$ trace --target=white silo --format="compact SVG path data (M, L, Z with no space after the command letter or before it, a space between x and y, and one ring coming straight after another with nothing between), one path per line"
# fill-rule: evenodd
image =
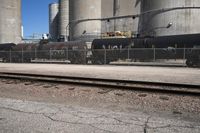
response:
M54 41L56 41L58 38L59 37L58 30L59 23L58 22L59 18L58 14L59 16L59 4L57 3L53 3L49 4L49 30L50 38Z
M21 42L22 39L21 34L21 0L1 0L0 3L0 43L17 43Z
M69 0L70 2L70 25L69 23L70 31L70 39L73 40L80 40L91 41L96 38L99 38L101 31L101 21L98 20L94 21L78 21L76 20L90 19L97 18L101 18L101 0Z

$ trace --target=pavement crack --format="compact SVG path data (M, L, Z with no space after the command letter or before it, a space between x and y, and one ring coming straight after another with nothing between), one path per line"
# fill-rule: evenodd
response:
M21 113L32 114L41 114L43 113L30 112L28 112L17 109L5 107L0 107L0 109L3 109L12 111Z
M112 131L100 128L95 126L91 124L88 124L89 126L101 131L111 133L118 133L113 131Z
M182 128L190 128L188 129L200 128L199 126L181 126L175 125L171 125L171 127Z
M149 126L148 125L149 121L151 117L150 115L146 120L144 126L144 133L147 133L147 130Z
M89 126L102 131L112 133L117 133L112 131L111 131L100 128L97 127L92 124L88 124L76 122L72 122L60 120L55 119L50 116L49 116L45 114L43 114L43 116L51 120L52 121L56 122L69 124L78 125L82 125Z
M165 128L171 127L171 125L169 124L164 126L151 127L147 127L150 129L154 129Z

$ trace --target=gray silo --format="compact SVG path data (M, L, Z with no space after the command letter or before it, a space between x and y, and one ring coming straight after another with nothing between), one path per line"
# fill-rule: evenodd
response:
M21 33L21 0L1 0L0 3L0 43L18 43L22 40Z
M76 20L88 19L97 18L101 18L101 0L69 0L70 2L70 40L80 40L91 41L95 38L98 38L101 32L101 21L97 20L98 21L82 21L76 22Z
M129 15L139 14L140 12L140 1L136 0L102 0L102 17L122 16ZM102 32L123 31L131 31L135 33L138 31L138 24L139 20L138 18L132 19L134 18L125 18L123 19L116 19L114 22L113 20L108 22L102 22Z
M65 41L69 40L68 39L69 33L69 26L68 28L69 20L69 0L59 0L59 34L60 38L61 38Z
M53 3L49 4L49 33L52 40L55 41L58 39L58 21L59 23L58 19L59 21L58 17L59 18L58 14L59 12L59 4L57 3Z
M186 7L199 7L200 5L200 0L142 0L141 11L142 13L150 11L149 13L142 16L140 20L140 34L143 36L161 36L170 35L189 34L200 33L200 18L198 17L200 13L200 9L193 9L183 8ZM174 9L178 7L183 7L180 9ZM170 26L169 25L168 27L169 23L171 23Z

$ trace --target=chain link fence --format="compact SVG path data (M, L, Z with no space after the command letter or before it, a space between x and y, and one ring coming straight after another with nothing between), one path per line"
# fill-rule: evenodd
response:
M69 49L55 50L52 49L48 50L36 50L38 49L26 51L28 50L15 51L9 50L11 51L1 51L0 54L0 58L1 62L6 62L11 63L15 62L20 63L61 63L82 64L120 64L149 63L172 63L176 64L185 65L186 58L189 56L194 49L184 48L165 48L167 49L159 48L136 48L132 49L126 48L128 49L106 49L84 50L67 50Z

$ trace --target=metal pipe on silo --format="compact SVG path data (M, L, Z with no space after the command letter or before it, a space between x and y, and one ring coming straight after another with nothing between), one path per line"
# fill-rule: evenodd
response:
M68 40L69 32L69 26L68 28L69 20L69 0L59 0L59 35L61 40L66 41Z
M57 3L51 3L53 4L49 4L49 31L50 37L52 40L53 41L57 41L58 37L58 21L59 23L58 19L59 9L59 4Z
M120 10L120 0L113 0L113 16L119 16ZM114 31L118 30L117 29L117 21L119 20L114 20Z
M142 0L141 9L141 13L151 11L148 13L143 15L140 19L140 25L139 30L141 35L144 36L161 36L172 35L191 34L200 33L200 18L198 17L200 13L200 9L194 8L183 8L186 7L199 7L200 5L200 1L198 0L148 0ZM173 23L173 25L169 28L167 28L168 23ZM182 7L177 10L176 7ZM165 9L170 9L168 10L163 10ZM154 11L157 10L156 12Z
M120 10L120 0L113 0L113 16L119 16Z
M22 39L21 34L21 0L1 0L0 3L0 43L17 43L21 42Z
M101 0L69 0L70 4L70 22L72 22L78 20L86 19L101 18ZM101 21L97 20L95 21L80 21L75 23L71 23L69 24L70 30L70 39L73 40L78 40L91 41L96 38L99 38L101 33Z

